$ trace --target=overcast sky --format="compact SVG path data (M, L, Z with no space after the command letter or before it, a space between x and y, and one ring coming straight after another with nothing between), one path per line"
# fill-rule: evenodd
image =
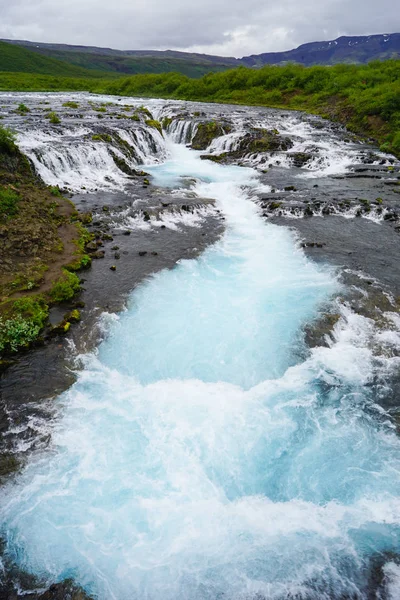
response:
M120 49L174 49L240 57L249 54L290 49L304 42L332 39L342 35L400 32L400 12L397 0L292 0L202 0L198 3L187 0L71 0L0 0L0 37L5 38L47 42L102 46Z

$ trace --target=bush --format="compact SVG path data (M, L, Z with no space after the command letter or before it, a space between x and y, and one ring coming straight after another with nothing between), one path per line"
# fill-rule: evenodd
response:
M18 194L12 190L6 188L0 189L0 218L8 218L16 215L18 211L18 203L20 199Z
M54 284L50 292L50 297L53 303L58 303L63 302L71 299L80 289L80 284L78 276L75 273L64 270L62 277L57 280Z
M0 352L7 351L15 352L24 347L28 347L32 342L36 340L40 332L44 326L48 316L48 307L41 296L34 298L22 298L14 302L10 310L9 318L5 319L0 316Z

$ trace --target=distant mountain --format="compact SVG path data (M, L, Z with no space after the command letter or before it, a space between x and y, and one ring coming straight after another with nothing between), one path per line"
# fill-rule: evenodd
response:
M343 36L331 41L305 43L295 49L283 52L267 53L245 57L241 59L246 66L257 67L267 64L280 64L290 62L300 63L306 65L331 65L341 63L366 63L372 60L386 60L392 58L400 58L400 33L365 36Z
M366 63L372 60L385 60L391 58L400 58L400 33L365 36L343 36L331 41L315 42L304 44L295 49L282 52L274 52L248 56L238 59L231 57L220 57L211 55L173 51L133 50L125 51L99 47L44 43L19 40L4 40L0 47L0 70L7 71L34 72L46 74L80 76L111 76L147 73L179 72L190 77L200 77L209 72L221 71L242 65L255 68L268 64L284 64L292 62L308 65L331 65L339 63ZM19 46L20 55L12 55L10 48Z

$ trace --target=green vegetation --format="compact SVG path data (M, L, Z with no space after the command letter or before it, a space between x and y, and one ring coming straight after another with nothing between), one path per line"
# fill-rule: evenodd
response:
M22 115L26 114L32 111L24 104L22 103L21 102L16 110L16 112Z
M0 316L0 352L5 350L15 352L24 347L28 347L32 342L36 340L48 317L48 306L41 297L37 296L33 298L22 298L15 301L9 310L11 317L5 319Z
M111 143L112 142L112 138L111 135L107 134L93 134L92 136L92 140L95 141L102 141L107 143Z
M51 300L55 303L59 303L70 300L80 289L79 277L75 273L65 270L63 274L54 284L50 291L50 296Z
M16 137L14 133L9 129L0 126L0 153L3 153L7 155L12 155L17 152L17 148L15 142Z
M57 114L53 111L49 111L51 112L47 113L46 118L48 118L51 124L59 124L61 121Z
M230 127L223 128L222 124L213 121L202 123L199 124L196 134L193 139L192 144L192 148L198 150L205 150L209 146L213 139L222 135L230 131Z
M148 73L156 73L179 72L187 76L197 78L207 73L223 71L233 65L231 60L219 57L213 61L196 55L184 59L176 57L132 56L114 54L110 55L98 53L69 51L60 49L30 47L26 51L33 55L46 60L57 59L53 62L60 64L62 60L66 67L93 73L99 76L119 76ZM11 69L16 71L21 69ZM50 71L41 71L45 73Z
M64 105L61 106L68 108L75 109L79 108L79 104L76 102L72 101L68 101L62 104Z
M14 191L6 187L0 188L0 222L5 219L9 218L17 214L18 210L19 195Z
M0 355L14 353L27 348L33 343L40 340L39 336L47 325L49 306L54 303L69 300L79 291L79 279L76 274L68 271L90 266L91 259L85 252L85 245L92 237L80 222L74 222L78 218L89 220L89 214L79 216L72 203L63 197L58 187L45 186L31 169L29 162L14 143L14 135L8 130L0 127L0 267L2 274L0 284ZM70 325L64 324L59 330L51 329L51 334L65 333ZM0 370L7 366L7 360L0 361ZM44 333L50 334L47 328Z
M197 80L175 73L160 75L142 75L113 81L106 86L106 92L121 95L173 98L211 102L219 102L287 108L304 110L343 122L356 132L375 137L382 145L382 149L400 154L400 60L390 60L385 62L372 62L366 65L338 65L331 67L305 67L297 65L277 66L268 66L258 69L238 68L221 73L209 74Z
M152 119L147 119L146 121L145 119L145 124L150 127L152 127L158 130L162 136L162 128L161 124L158 120Z
M35 52L19 46L3 42L0 42L0 71L9 72L46 74L55 76L76 77L86 77L99 76L99 73L76 66L50 57L44 56Z

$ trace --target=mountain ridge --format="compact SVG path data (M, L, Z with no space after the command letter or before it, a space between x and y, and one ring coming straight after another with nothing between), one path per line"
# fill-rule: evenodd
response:
M360 36L341 36L333 40L307 42L292 50L255 54L238 58L168 50L121 50L91 46L46 43L21 40L0 40L4 44L0 50L0 70L24 72L24 62L21 56L18 60L8 60L23 66L21 68L7 67L7 59L3 55L5 45L18 47L33 56L25 55L27 65L35 62L32 56L44 57L58 62L58 66L53 62L54 69L61 70L60 62L64 63L66 71L71 67L82 71L75 71L76 76L83 76L85 71L87 76L101 76L132 75L146 73L156 73L178 72L191 77L200 77L209 72L217 72L241 66L257 68L267 64L283 65L292 62L306 66L321 65L332 65L340 63L364 64L374 60L386 60L392 58L400 58L400 33ZM31 71L32 67L27 68L27 72L36 72L47 73L51 69L49 64L41 66L44 70Z

